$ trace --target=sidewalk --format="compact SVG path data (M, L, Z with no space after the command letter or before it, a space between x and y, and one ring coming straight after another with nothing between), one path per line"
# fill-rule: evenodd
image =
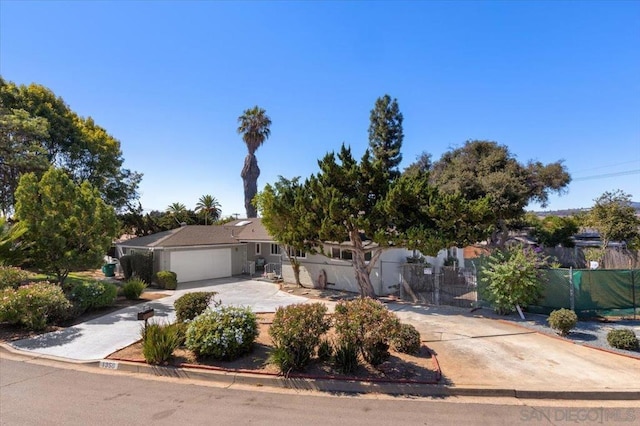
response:
M584 347L509 323L482 317L461 309L424 306L391 302L386 305L403 320L414 325L421 333L423 341L436 355L442 372L442 384L416 387L395 384L368 386L328 381L304 384L298 379L294 387L340 391L363 391L449 395L517 396L531 398L640 399L640 360ZM273 312L279 306L297 303L324 302L332 310L336 300L306 298L319 296L315 291L280 291L277 284L235 278L193 283L181 287L170 296L146 304L130 307L67 329L11 343L12 348L32 354L63 358L70 361L83 362L100 361L110 354L139 340L142 322L137 320L137 312L147 307L156 309L153 321L174 321L173 302L187 291L217 291L216 299L226 304L251 307L255 312ZM216 380L253 383L270 386L291 387L291 383L280 377L266 378L192 370L187 374L190 378L198 375ZM171 369L121 363L119 369L169 375L176 375Z

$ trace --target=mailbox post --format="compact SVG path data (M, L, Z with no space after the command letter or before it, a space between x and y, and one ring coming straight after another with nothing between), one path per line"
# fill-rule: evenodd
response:
M154 316L154 310L155 309L151 308L146 309L146 310L138 312L137 317L138 320L143 320L145 321L144 326L144 334L146 337L146 332L148 323L148 319Z

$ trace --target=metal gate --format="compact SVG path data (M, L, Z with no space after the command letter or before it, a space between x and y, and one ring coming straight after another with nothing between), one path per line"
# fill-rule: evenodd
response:
M432 268L428 268L421 264L404 264L402 268L402 282L400 286L400 297L411 302L438 305L444 305L469 308L475 306L477 302L477 281L475 271L471 269L452 267L443 267L435 273Z

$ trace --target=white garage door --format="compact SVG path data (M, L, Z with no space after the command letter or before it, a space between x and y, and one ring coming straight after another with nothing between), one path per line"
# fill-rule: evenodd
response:
M171 252L170 259L171 270L177 274L178 282L184 282L202 280L215 278L228 277L232 275L231 248L224 249L202 250L195 250L177 251Z

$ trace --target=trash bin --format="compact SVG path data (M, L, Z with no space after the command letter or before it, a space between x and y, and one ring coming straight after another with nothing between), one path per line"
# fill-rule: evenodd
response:
M102 268L102 272L104 273L105 277L114 277L115 275L115 270L116 264L114 263L107 263L109 264L104 264Z

